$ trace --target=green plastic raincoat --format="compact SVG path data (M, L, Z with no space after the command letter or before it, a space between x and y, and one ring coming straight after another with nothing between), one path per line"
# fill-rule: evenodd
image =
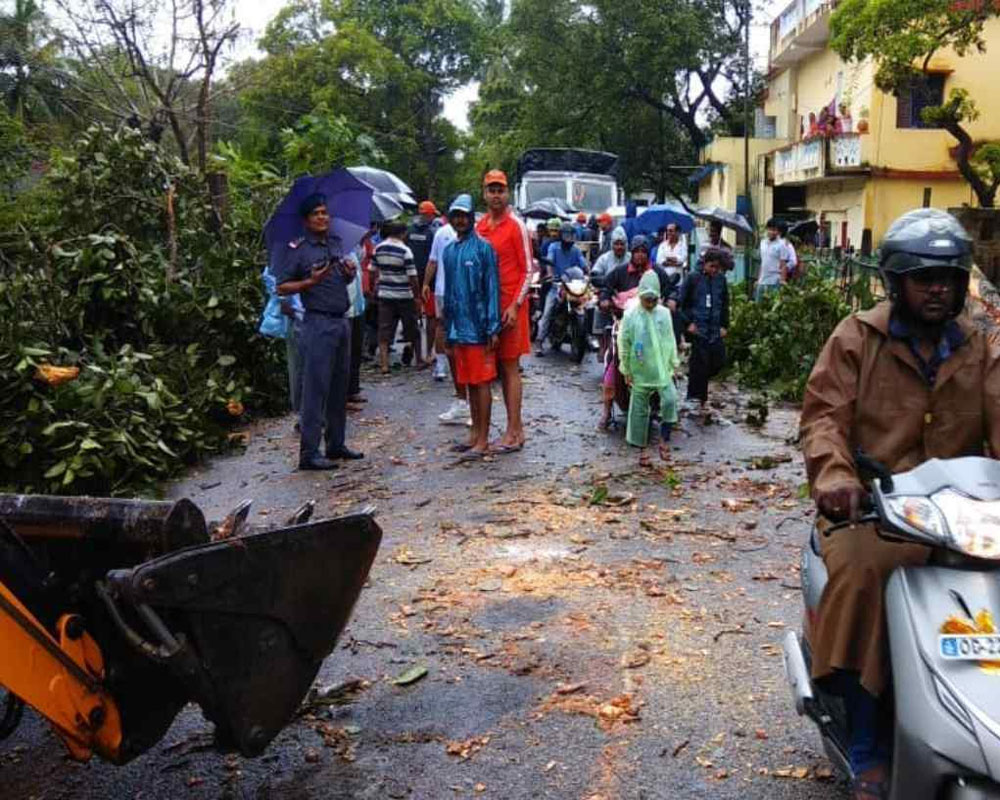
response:
M652 394L658 394L660 399L660 420L666 423L678 422L677 397L672 377L679 364L670 311L661 304L649 312L641 304L642 295L660 297L659 278L654 270L648 270L642 277L639 286L640 301L634 302L625 312L618 335L619 370L624 377L631 378L631 391L626 440L633 445L643 447L648 443L650 410L649 399Z

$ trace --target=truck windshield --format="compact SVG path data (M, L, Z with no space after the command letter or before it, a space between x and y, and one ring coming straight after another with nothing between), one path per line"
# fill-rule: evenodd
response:
M573 180L572 185L573 192L572 197L572 204L575 209L596 214L601 213L615 204L614 191L614 185L610 183L584 180Z
M566 203L566 185L565 180L526 180L525 183L527 205L547 198L556 198Z

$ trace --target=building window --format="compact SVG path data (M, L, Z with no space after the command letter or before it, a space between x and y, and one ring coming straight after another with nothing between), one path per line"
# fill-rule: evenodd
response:
M901 90L897 97L897 128L923 128L934 127L926 124L920 115L924 108L943 105L944 99L944 92L945 74L929 74L916 79L912 82L908 88Z

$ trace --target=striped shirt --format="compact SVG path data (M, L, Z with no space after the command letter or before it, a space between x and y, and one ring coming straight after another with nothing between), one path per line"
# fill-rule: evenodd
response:
M412 251L399 239L391 237L376 246L372 260L372 268L378 271L379 277L377 288L378 299L395 300L415 300L411 286L411 279L415 280L418 275Z

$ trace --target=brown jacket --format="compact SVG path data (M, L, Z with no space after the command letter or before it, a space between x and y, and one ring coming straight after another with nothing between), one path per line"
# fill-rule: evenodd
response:
M939 368L934 387L928 386L907 343L889 337L889 305L885 303L840 322L823 349L808 381L801 419L803 448L813 495L842 483L859 482L853 464L853 452L858 447L896 472L909 469L930 458L983 454L988 444L990 452L1000 455L1000 350L965 319L958 321L967 338ZM817 612L806 629L813 651L812 674L817 680L838 669L859 673L862 685L875 696L883 692L888 676L888 650L883 611L883 586L894 568L926 562L928 551L923 545L890 543L879 538L873 526L865 525L821 539L822 554L829 576Z
M928 386L907 343L889 337L890 306L887 302L841 321L827 342L814 367L806 389L800 423L806 467L813 495L842 483L858 482L853 463L853 452L857 447L896 472L909 469L933 457L945 458L986 453L1000 454L1000 348L963 317L958 319L967 340L940 366L934 387Z

